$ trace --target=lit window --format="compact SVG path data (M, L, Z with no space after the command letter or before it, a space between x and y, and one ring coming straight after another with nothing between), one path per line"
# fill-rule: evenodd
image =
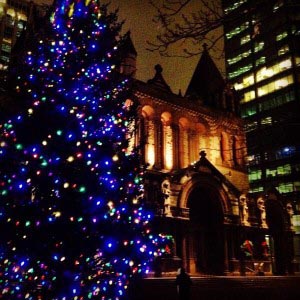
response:
M254 76L252 73L251 75L243 78L243 87L245 88L253 84L254 84Z
M228 7L224 9L225 14L227 14L236 9L241 5L247 1L248 0L240 0L233 3L233 4Z
M235 36L236 35L247 29L249 26L249 22L246 22L244 23L230 31L231 32L226 33L226 37L228 40Z
M281 183L277 186L279 187L277 188L280 193L288 193L293 192L293 184L291 183Z
M283 1L281 0L282 1L277 1L273 7L273 12L276 12L279 8L283 6Z
M277 170L275 169L266 169L266 176L269 177L275 177L277 174Z
M300 191L300 182L298 181L296 182L294 182L294 190L296 191Z
M285 164L287 165L279 166L277 167L277 171L278 175L282 175L291 174L291 165L289 164Z
M262 41L258 43L255 43L254 48L254 52L256 52L261 51L264 47L264 42Z
M258 88L257 92L259 97L273 92L273 91L281 89L293 83L293 79L292 75L291 75L279 79L267 84L262 86Z
M282 71L286 69L291 68L292 64L291 59L286 59L288 60L285 60L279 63L279 71Z
M250 49L246 51L242 53L241 53L236 56L232 58L228 58L227 61L228 64L230 65L234 64L238 62L244 58L248 57L251 53L251 49Z
M255 66L258 66L265 63L266 61L266 57L263 56L261 57L258 59L257 59L255 64L257 65Z
M249 177L249 181L252 182L258 180L260 180L262 176L262 171L260 170L252 170L254 171L250 171L248 177Z
M255 122L250 122L245 125L245 128L246 132L250 132L256 130L258 126L258 125L257 121L253 121ZM248 116L251 114L247 115Z
M244 66L238 69L233 72L229 73L228 78L229 76L229 79L236 77L242 74L247 72L248 71L252 69L252 64L251 64Z
M261 164L260 163L260 155L258 154L252 154L254 155L250 155L247 157L247 161L249 165Z
M260 187L257 187L250 189L250 193L255 193L264 191L264 189L261 185Z
M241 83L235 83L234 86L235 90L238 90L236 91L243 89L243 84Z
M250 41L251 39L250 35L249 34L241 38L240 43L242 45Z
M245 93L244 94L243 102L248 102L254 99L255 97L255 92L256 91L253 90L249 91Z
M285 31L281 33L276 36L276 41L279 41L283 39L288 36L288 35L287 31Z
M285 53L289 52L289 45L285 45L281 47L278 51L278 56L284 55Z
M261 125L264 125L262 126L267 125L272 125L272 117L268 117L261 119Z
M292 65L291 58L288 58L269 67L268 68L264 67L260 69L257 73L256 78L257 82L266 79L286 70L287 69L291 68Z

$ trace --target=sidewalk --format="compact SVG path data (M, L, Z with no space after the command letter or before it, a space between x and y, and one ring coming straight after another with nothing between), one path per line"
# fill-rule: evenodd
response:
M193 283L191 300L258 300L262 299L271 300L300 300L300 275L296 275L294 276L216 276L192 277ZM166 278L149 278L142 280L134 290L132 300L176 300L176 295L175 278L165 277Z

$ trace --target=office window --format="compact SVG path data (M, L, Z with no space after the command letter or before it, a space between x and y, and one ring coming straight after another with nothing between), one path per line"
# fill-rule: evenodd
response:
M241 45L245 44L251 40L251 37L249 33L248 35L244 36L240 39L240 43Z
M281 47L278 51L278 56L284 55L285 53L289 52L289 45L285 45Z
M283 88L293 83L293 77L292 75L288 75L290 76L283 77L267 84L262 86L257 89L258 96L260 97L267 94L271 93L275 91Z
M257 165L260 164L261 160L261 156L258 154L254 154L252 155L248 155L247 160L249 166Z
M257 113L256 105L252 105L245 107L241 110L243 110L242 113L242 117L247 117L253 115Z
M250 192L251 193L263 192L264 190L265 189L261 186L252 188L249 190Z
M273 12L276 12L279 8L283 6L283 0L279 0L281 1L277 1L273 7Z
M255 180L260 180L262 176L262 171L260 170L251 170L253 171L249 171L249 173L248 177L250 182L257 181Z
M249 75L243 78L243 87L245 88L249 86L254 84L254 75L252 74L250 75Z
M289 164L285 164L287 165L279 166L277 167L277 171L278 175L284 175L291 174L291 165Z
M264 42L262 41L260 42L257 43L257 41L254 46L254 51L255 53L261 51L264 47Z
M277 173L277 170L275 169L268 169L267 167L266 172L266 174L267 178L274 177L276 177Z
M234 85L235 90L237 91L243 89L243 84L240 82L236 82Z
M256 130L258 127L258 122L256 121L252 122L250 122L246 123L245 127L245 131L248 132L250 132ZM247 114L245 117L248 116Z
M251 53L251 49L250 49L246 51L237 55L237 56L230 58L227 59L227 63L230 65L234 64L238 62L244 58L248 57Z
M272 117L264 117L266 118L262 118L261 121L261 125L264 126L268 126L272 125Z
M256 60L255 65L258 66L265 63L266 61L266 57L263 56L261 57L260 58Z
M288 36L288 35L287 31L283 31L285 32L282 32L277 35L276 36L276 41L279 41L283 39Z
M255 97L255 92L256 91L253 90L249 91L245 93L244 94L243 102L248 102L254 99ZM256 114L256 111L255 112Z
M267 68L268 67L263 67L257 71L256 78L257 82L258 82L271 77L292 67L292 63L291 58L287 58Z
M246 22L244 23L230 31L231 32L226 33L226 38L229 40L230 39L236 35L242 32L248 28L249 28L249 22Z
M10 53L11 51L11 45L9 44L2 44L1 49L2 50L5 52Z
M295 183L294 181L294 191L300 191L300 181L296 181Z
M284 194L285 193L289 193L293 192L293 185L290 181L289 183L281 183L279 184L277 189L278 189L279 192Z
M227 14L236 9L241 5L246 2L248 1L246 0L241 0L237 1L232 4L226 8L224 9L224 13Z
M1 0L0 3L0 18L2 18L4 14L4 8L1 4Z
M284 104L295 100L295 95L294 91L290 91L276 96L270 99L266 99L265 101L258 104L259 106L259 112L264 111L278 107Z
M256 75L256 81L258 82L268 78L272 76L273 74L270 70L265 67L264 67L259 70L258 71Z
M229 79L236 77L252 69L252 64L248 64L248 65L242 67L237 69L238 70L232 71L234 72L229 73Z

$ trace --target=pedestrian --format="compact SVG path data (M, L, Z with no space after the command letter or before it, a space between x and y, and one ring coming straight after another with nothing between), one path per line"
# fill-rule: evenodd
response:
M176 280L175 282L177 287L177 291L178 299L181 300L190 300L190 288L192 284L192 281L189 275L186 273L185 268L181 267L179 270L179 274L176 276Z

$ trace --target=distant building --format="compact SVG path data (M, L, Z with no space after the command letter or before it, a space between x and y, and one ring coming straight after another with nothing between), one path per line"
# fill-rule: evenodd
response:
M284 208L291 213L290 206L294 212L291 218L296 232L295 245L295 255L300 261L300 141L298 133L300 129L300 2L293 0L222 0L224 12L229 18L224 27L226 66L228 79L238 93L241 100L240 105L241 117L245 120L248 155L248 165L250 192L267 200L269 196L267 190L274 188L285 198L283 204Z
M42 9L42 7L37 5L32 1L20 0L0 0L0 74L1 78L5 77L11 56L12 50L17 40L21 35L24 30L31 24L33 24L34 18L36 18Z

